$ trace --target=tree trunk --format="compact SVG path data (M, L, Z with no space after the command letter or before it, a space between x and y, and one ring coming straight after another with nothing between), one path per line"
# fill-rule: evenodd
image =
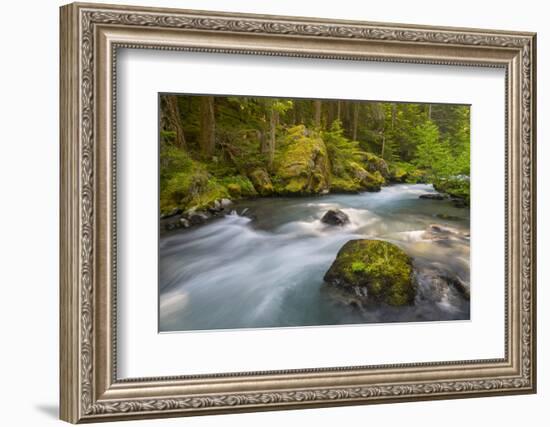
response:
M352 140L356 141L357 139L358 130L359 112L359 104L360 103L356 102L353 105L353 117L352 136Z
M272 107L270 114L270 131L267 155L268 165L268 169L271 170L272 168L274 157L276 142L276 128L278 124L279 118L279 114L277 110Z
M428 109L428 119L431 120L432 116L432 106L433 105L429 104Z
M381 153L380 157L383 158L384 154L385 144L385 134L382 139L382 144Z
M178 104L177 96L173 95L167 95L164 97L165 103L165 110L162 119L164 123L163 127L167 130L173 131L176 135L175 140L175 144L180 148L184 148L186 145L184 130L182 124Z
M342 105L342 101L338 100L337 103L336 119L340 121L341 119L341 113Z
M345 132L345 135L349 138L351 138L352 132L352 122L350 116L351 115L352 103L348 101L342 101L342 125Z
M210 157L213 155L215 147L215 124L214 101L214 97L210 96L201 97L200 110L200 144L202 153L206 157Z
M302 107L300 101L295 100L293 104L293 110L295 113L295 125L305 124L303 118Z
M315 100L313 101L314 113L314 125L319 128L320 128L321 124L321 117L322 105L321 100Z
M392 123L392 130L393 130L395 126L396 114L397 105L396 103L392 103L392 114L391 116L392 120L391 125Z
M261 154L265 154L269 151L268 150L267 144L265 136L265 131L261 130L257 130L257 136L260 146L260 152Z
M326 110L325 115L326 113L326 118L325 122L327 127L330 128L332 125L335 119L335 106L334 102L329 101L328 103L325 103L324 108Z

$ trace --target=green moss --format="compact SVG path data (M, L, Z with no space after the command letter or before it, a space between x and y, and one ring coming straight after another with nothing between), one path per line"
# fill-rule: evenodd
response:
M241 191L242 191L240 186L241 185L232 183L227 185L227 188L231 196L236 198L240 198L241 196Z
M379 191L385 182L385 180L379 171L376 171L372 173L368 171L360 164L354 161L348 161L344 166L345 172L339 176L333 177L331 184L331 191L336 192L343 192L347 193L351 192L370 191Z
M408 171L403 167L395 164L391 164L389 170L389 178L391 182L401 183L405 182L408 176Z
M331 186L331 192L344 192L346 193L364 191L379 191L381 186L386 182L384 177L388 174L386 162L379 157L360 149L359 144L346 138L339 122L335 122L330 131L323 132L322 135L326 145L330 159L332 175Z
M174 131L161 131L160 134L161 141L165 143L171 143L175 142L176 138L176 132Z
M427 172L423 169L419 169L414 165L410 163L404 162L397 162L389 164L389 180L393 182L400 183L426 183L428 180Z
M213 206L215 201L225 198L229 198L230 194L226 188L215 181L211 179L207 185L205 191L198 194L193 198L189 204L188 208L196 208L200 210L208 208Z
M437 191L448 194L452 197L461 198L468 206L470 203L470 182L468 178L465 177L461 179L457 178L453 179L437 180L434 181L434 187Z
M307 178L303 177L292 177L288 182L279 192L285 194L295 195L299 195L305 192L308 182Z
M169 212L175 208L186 210L193 208L204 209L213 205L215 200L232 197L226 185L234 182L240 185L245 178L228 177L222 183L209 173L205 164L192 158L182 150L167 146L161 153L160 200L160 207L161 213ZM247 188L253 188L250 182Z
M408 183L427 183L428 181L427 171L420 169L416 169L411 172L408 173L406 179L404 180Z
M364 240L352 240L346 243L340 250L335 261L325 275L326 282L348 290L353 293L356 288L366 288L368 300L382 302L395 306L410 304L414 301L415 293L415 288L412 278L412 262L409 256L397 246L384 241L362 239Z
M365 167L369 172L373 173L377 172L381 175L383 179L390 177L389 167L386 161L380 157L368 152L365 152L364 157L364 161Z
M348 177L344 178L340 177L333 177L331 183L331 192L338 193L357 193L363 190L361 184Z
M367 178L363 180L363 184L365 189L369 191L380 191L381 187L385 182L385 180L380 171L374 171L376 172L372 173L367 172Z
M229 176L218 180L219 183L226 187L229 193L236 198L243 197L256 197L258 194L252 183L248 177L240 175L235 175L233 176Z
M366 271L368 267L367 266L363 261L354 261L351 266L351 269L353 273L362 273Z
M265 169L260 168L256 168L249 172L248 176L251 183L256 192L262 196L268 196L274 193L274 189L273 184L269 175Z
M183 151L175 149L169 147L161 153L160 200L160 206L161 212L166 212L178 207L184 209L195 205L198 198L204 193L211 190L211 185L209 182L209 175L203 165L199 162L193 160Z
M329 189L330 182L330 169L327 150L323 141L317 133L305 129L304 125L288 128L280 143L280 148L275 155L274 172L273 180L275 184L274 188L277 193L290 195L317 194Z

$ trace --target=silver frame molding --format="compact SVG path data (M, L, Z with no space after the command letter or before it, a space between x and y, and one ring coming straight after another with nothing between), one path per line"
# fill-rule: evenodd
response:
M529 393L536 392L536 237L535 104L536 35L531 33L330 20L77 3L61 7L60 120L61 155L60 250L60 418L71 423L298 408ZM375 366L362 366L156 378L116 379L116 60L118 48L182 50L234 54L271 55L366 61L382 61L504 68L506 72L506 175L505 278L505 357L500 359Z

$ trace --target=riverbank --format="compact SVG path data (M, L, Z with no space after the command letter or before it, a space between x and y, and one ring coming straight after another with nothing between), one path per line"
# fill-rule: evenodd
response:
M346 138L341 127L336 121L331 129L323 131L313 130L301 125L281 129L271 161L253 149L255 144L245 138L241 142L245 148L225 145L223 156L205 157L193 151L175 147L169 144L162 144L160 160L161 165L160 186L160 217L172 216L174 212L202 211L206 213L217 210L216 204L226 199L234 201L259 197L286 196L312 196L333 193L355 194L366 191L376 192L386 185L393 183L431 183L440 186L440 190L463 200L466 206L469 202L469 180L455 179L452 175L438 176L427 170L402 161L392 163L362 148L358 142Z

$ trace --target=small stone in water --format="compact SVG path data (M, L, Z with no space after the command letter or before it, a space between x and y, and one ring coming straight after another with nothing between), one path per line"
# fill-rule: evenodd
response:
M343 225L350 222L348 215L342 211L338 209L334 210L330 210L325 213L321 219L321 222L332 225Z
M446 198L445 195L438 193L427 193L419 196L420 199L439 200L443 200Z

